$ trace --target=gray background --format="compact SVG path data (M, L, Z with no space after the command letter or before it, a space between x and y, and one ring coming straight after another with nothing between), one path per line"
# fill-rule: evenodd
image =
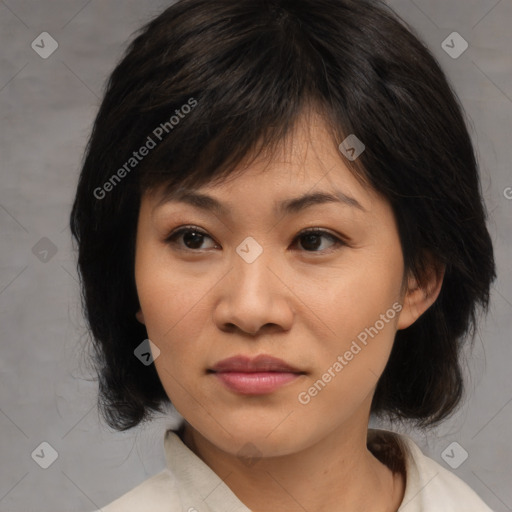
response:
M164 468L163 434L170 417L161 417L151 424L126 433L116 433L100 422L96 407L96 387L81 351L87 342L80 304L68 218L78 177L82 153L101 98L103 85L134 30L169 5L170 1L101 0L0 0L0 170L1 174L0 215L1 250L0 255L0 512L90 511L106 504ZM489 227L495 244L499 278L493 290L491 310L476 339L474 350L468 359L468 399L455 417L427 435L407 430L429 456L448 468L440 454L455 440L468 452L469 458L454 471L497 512L512 510L512 447L510 437L512 391L510 383L512 296L511 254L512 212L511 140L512 116L512 0L393 0L389 3L415 28L440 61L460 97L467 114L481 166L483 190L490 215ZM50 33L60 46L48 59L42 59L30 45L44 30ZM455 30L470 44L468 50L455 60L440 45ZM57 460L45 470L30 456L43 441L49 443L58 454Z

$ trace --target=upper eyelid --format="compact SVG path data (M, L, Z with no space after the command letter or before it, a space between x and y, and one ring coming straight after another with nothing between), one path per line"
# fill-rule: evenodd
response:
M177 234L180 234L185 231L196 231L213 239L213 238L208 232L197 226L191 225L185 225L177 228L173 230L169 233L167 237L173 236ZM311 226L303 229L298 232L296 236L306 232L318 232L324 235L327 235L338 238L342 238L341 236L331 232L325 228Z

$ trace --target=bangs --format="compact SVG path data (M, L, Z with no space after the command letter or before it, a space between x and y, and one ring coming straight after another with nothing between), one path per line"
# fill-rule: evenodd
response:
M168 190L179 187L191 188L226 179L244 159L257 157L263 149L271 155L280 143L290 134L300 118L310 112L320 113L332 132L332 141L337 145L354 130L349 120L350 112L348 105L360 103L349 98L360 94L362 75L346 72L347 81L333 84L325 66L326 58L335 64L324 43L313 34L304 33L298 18L289 14L296 9L291 4L288 11L265 6L265 2L223 3L222 10L212 3L206 14L204 4L189 2L186 17L177 4L172 18L160 17L148 25L155 35L154 48L149 57L144 52L139 35L128 49L130 61L123 61L113 74L110 81L118 81L116 75L124 76L122 103L123 118L132 120L132 126L112 134L110 148L129 147L132 151L147 146L148 153L131 173L127 171L124 185L140 195L149 190L163 186ZM199 28L208 51L197 51L197 33ZM365 172L358 164L347 160L346 164L359 177ZM115 167L122 168L131 157L131 153L118 156ZM329 21L320 17L312 22L320 27ZM357 28L348 29L344 37L350 40ZM346 62L350 63L348 44L342 51L347 54ZM342 78L345 73L339 68L335 74ZM370 55L372 48L362 49ZM227 4L231 16L226 16ZM349 15L345 24L351 25ZM346 109L339 108L346 102ZM139 29L144 33L148 27Z

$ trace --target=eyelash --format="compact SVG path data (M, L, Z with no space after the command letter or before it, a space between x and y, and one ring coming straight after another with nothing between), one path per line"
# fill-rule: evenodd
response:
M317 228L307 228L299 233L294 239L294 242L304 235L319 235L330 239L334 244L326 250L318 251L304 251L313 254L317 253L324 254L329 253L338 248L347 244L344 241L331 233L325 230ZM173 231L165 238L164 242L170 245L176 244L176 238L183 234L192 232L213 239L205 232L196 226L190 225L188 226L184 226ZM192 249L181 246L180 250L198 252L204 251L209 249Z

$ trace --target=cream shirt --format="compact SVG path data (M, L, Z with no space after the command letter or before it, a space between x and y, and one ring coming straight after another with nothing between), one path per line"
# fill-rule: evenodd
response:
M167 467L106 506L100 509L101 512L250 512L250 509L243 504L218 475L185 445L175 432L167 429L164 439L164 445ZM405 448L406 483L404 499L397 512L493 512L467 484L433 460L424 455L412 439L408 436L375 429L369 429L369 435L377 433L397 436Z

